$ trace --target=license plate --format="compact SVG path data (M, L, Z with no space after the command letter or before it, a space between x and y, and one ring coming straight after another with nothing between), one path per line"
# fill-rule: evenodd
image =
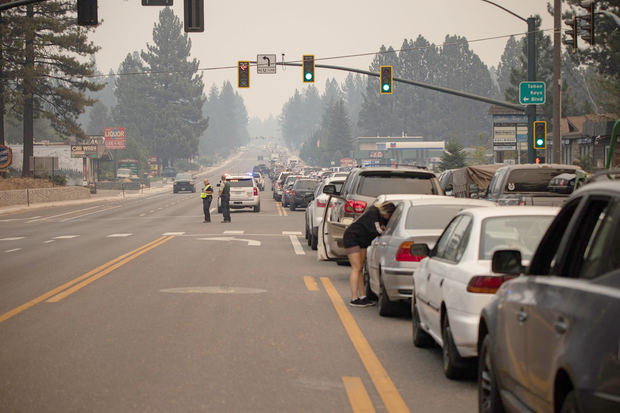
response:
M236 201L234 203L235 205L239 205L243 203L242 202Z

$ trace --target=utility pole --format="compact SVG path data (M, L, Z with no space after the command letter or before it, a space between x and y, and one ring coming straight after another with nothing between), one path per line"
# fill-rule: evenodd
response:
M562 43L561 38L561 0L554 0L554 34L553 67L553 121L552 158L554 163L562 163L561 146L561 132L560 128L561 116L561 85L562 81L561 76L561 47ZM574 36L578 36L577 32ZM574 31L577 31L576 26Z

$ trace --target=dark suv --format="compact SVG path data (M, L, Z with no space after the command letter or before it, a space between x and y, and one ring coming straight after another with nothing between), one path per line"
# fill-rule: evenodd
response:
M520 250L501 250L494 253L492 264L493 272L515 278L500 286L495 300L483 309L479 326L479 405L482 412L516 411L557 412L620 412L620 181L589 183L571 196L547 230L523 275Z
M297 179L292 188L290 196L289 207L291 211L295 211L296 207L301 207L306 208L311 201L314 197L314 191L319 182L313 179Z
M319 258L341 260L347 258L342 243L342 237L346 228L364 212L369 204L382 194L410 194L445 195L434 172L414 167L368 167L355 169L350 172L340 192L336 193L334 185L325 185L323 192L336 195L332 200L333 208L325 208L325 215L319 231L319 242L323 237L323 249L319 254Z
M189 191L195 193L196 191L192 176L190 173L180 173L175 176L173 187L173 193L177 193L181 191Z

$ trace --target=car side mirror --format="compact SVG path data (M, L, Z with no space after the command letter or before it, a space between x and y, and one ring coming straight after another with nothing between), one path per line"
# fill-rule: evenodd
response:
M427 244L423 243L418 244L414 243L410 248L410 252L412 256L417 257L425 257L429 256L430 250L430 249Z
M336 186L332 184L327 184L329 185L325 185L323 189L323 193L330 195L337 195L338 193L336 190Z
M495 273L501 274L520 275L524 270L521 253L519 250L498 250L494 252L492 259L492 271Z

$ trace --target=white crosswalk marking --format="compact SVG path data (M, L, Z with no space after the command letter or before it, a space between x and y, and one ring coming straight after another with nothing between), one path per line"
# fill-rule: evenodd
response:
M161 234L164 236L180 236L186 233L184 232L168 232Z
M240 235L244 234L245 231L241 230L226 230L228 231L224 231L223 234L234 235Z
M64 236L58 236L54 238L56 239L70 239L79 237L81 235L62 235Z
M108 238L123 237L128 237L134 234L130 233L116 233L118 234L113 234L107 235Z
M305 253L296 235L289 235L289 237L293 246L296 255L305 255Z
M282 231L282 235L297 235L301 236L302 234L302 232L298 231Z

